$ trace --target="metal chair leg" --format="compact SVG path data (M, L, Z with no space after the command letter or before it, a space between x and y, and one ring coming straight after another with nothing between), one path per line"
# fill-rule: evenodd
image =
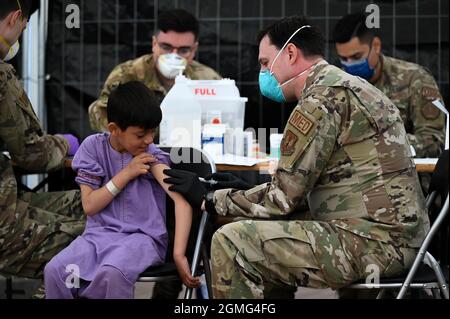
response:
M382 299L384 297L386 290L387 289L380 289L380 290L376 298L377 299Z
M197 237L194 253L193 258L191 270L193 276L195 275L199 262L200 253L202 242L203 240L205 227L208 219L209 214L207 212L203 212L202 217L200 222L199 231ZM191 288L187 288L185 294L184 299L191 299L192 297L193 289Z
M440 289L442 295L445 299L449 299L449 291L448 286L445 280L445 278L443 274L439 264L435 259L430 253L426 252L425 257L425 258L428 262L426 263L432 268L439 283ZM433 290L433 296L434 294L434 288Z
M421 247L419 250L418 254L411 267L399 293L396 299L402 299L406 292L419 266L423 261L427 254L427 250L433 236L437 231L439 226L445 218L445 214L439 214L439 215L432 225L430 230ZM443 206L442 211L448 212L449 206L449 196L447 195L446 199Z
M436 299L442 299L440 292L440 290L436 289L430 289L432 290L433 298Z
M210 270L209 258L207 250L205 245L203 243L202 248L202 257L204 270L205 274L206 286L207 286L208 298L211 299L213 298L212 289L211 268Z

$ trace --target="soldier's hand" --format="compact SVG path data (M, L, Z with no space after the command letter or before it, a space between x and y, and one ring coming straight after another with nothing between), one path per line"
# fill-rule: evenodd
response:
M152 155L147 153L143 153L134 157L132 161L127 165L125 169L128 177L130 180L134 179L139 176L148 173L150 168L150 164L155 162L158 160Z

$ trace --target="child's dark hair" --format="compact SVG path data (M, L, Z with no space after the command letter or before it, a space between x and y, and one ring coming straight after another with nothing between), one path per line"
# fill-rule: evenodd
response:
M110 94L107 105L107 116L108 122L115 122L122 130L126 130L130 126L135 126L147 129L154 129L160 124L162 117L162 113L158 102L153 92L146 85L139 81L132 81L118 85Z

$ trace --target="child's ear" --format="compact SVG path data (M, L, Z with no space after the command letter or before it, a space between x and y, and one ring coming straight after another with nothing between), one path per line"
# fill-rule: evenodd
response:
M107 127L108 131L112 134L110 135L117 136L120 132L120 128L116 123L112 122L111 122L109 123L108 123Z

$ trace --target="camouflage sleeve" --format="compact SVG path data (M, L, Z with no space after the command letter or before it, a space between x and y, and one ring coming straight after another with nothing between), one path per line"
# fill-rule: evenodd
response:
M246 191L229 189L215 191L213 200L217 213L223 215L245 216L255 218L267 218L277 216L286 215L298 210L306 194L312 189L331 156L337 137L337 131L340 125L340 119L332 107L327 107L329 102L317 96L309 96L304 98L291 114L285 130L281 146L281 157L276 171L270 183L263 184Z
M215 70L207 66L196 61L193 61L188 67L185 72L188 77L193 80L221 80L222 78Z
M410 88L411 92L410 117L414 128L414 134L409 134L408 139L415 149L418 157L438 157L443 148L445 135L444 129L445 125L445 115L431 103L437 99L444 101L440 93L437 85L431 74L424 70L422 70L413 77Z
M0 72L0 138L5 144L7 150L16 164L24 169L36 172L47 172L62 167L69 146L66 140L61 136L54 136L46 134L42 129L38 119L22 86L12 71Z
M211 68L207 68L209 69L206 76L202 77L202 79L216 80L220 80L222 79L221 75L219 75L216 71Z
M108 98L112 90L120 84L134 80L137 80L137 76L133 70L132 62L128 61L119 65L115 67L106 80L100 94L99 98L95 101L89 106L89 117L91 128L94 130L101 132L107 131L107 115L106 111Z

